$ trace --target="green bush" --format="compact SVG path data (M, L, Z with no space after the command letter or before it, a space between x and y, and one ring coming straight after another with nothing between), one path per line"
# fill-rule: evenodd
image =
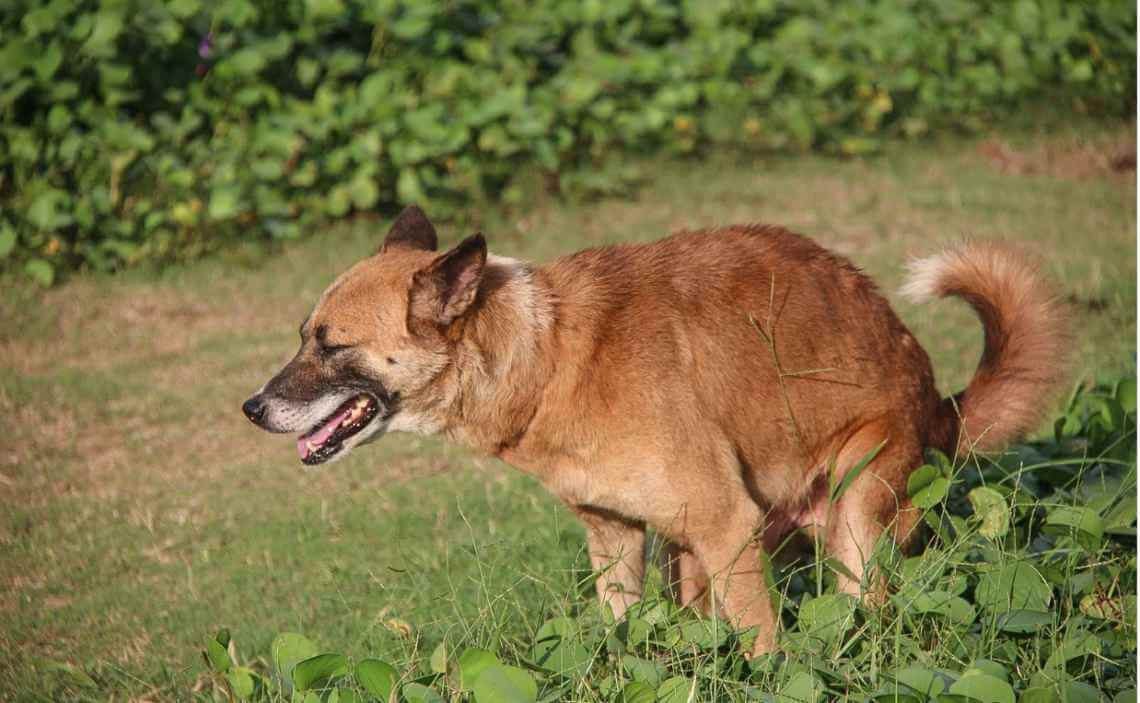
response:
M414 200L443 215L463 203L490 197L521 198L527 176L561 176L563 187L606 188L622 156L634 152L688 153L711 144L746 149L820 148L850 154L871 151L882 137L977 125L1032 98L1062 94L1090 112L1134 112L1136 6L1124 1L1073 3L1062 0L865 0L836 6L827 0L593 0L402 2L395 0L241 0L213 3L196 0L9 0L0 11L0 256L47 284L56 270L82 265L106 271L146 259L188 258L237 238L292 239L318 221Z

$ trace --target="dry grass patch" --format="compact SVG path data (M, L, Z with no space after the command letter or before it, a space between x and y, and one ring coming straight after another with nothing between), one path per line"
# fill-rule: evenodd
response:
M978 153L1002 173L1023 176L1041 175L1062 178L1084 179L1109 177L1125 179L1136 171L1136 139L1134 133L1126 135L1113 135L1106 139L1089 140L1069 137L1059 140L1045 140L1023 148L1018 148L999 138L986 141L978 145Z

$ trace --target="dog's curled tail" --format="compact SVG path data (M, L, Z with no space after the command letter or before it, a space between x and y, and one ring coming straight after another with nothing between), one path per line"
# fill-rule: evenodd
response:
M1071 340L1065 309L1035 265L1020 253L993 243L967 242L910 264L910 275L901 292L912 300L921 301L954 295L966 301L976 312L984 328L984 350L974 375L965 390L941 402L946 450L963 454L972 451L996 451L1035 429L1069 371Z

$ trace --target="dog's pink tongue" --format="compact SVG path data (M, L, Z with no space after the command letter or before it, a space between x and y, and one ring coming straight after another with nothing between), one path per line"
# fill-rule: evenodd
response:
M352 408L348 408L335 416L313 433L300 437L297 441L297 449L302 460L306 458L316 449L321 447L351 412ZM313 450L309 449L312 444Z

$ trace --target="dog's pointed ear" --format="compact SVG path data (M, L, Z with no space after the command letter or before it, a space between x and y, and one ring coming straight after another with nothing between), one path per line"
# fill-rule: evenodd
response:
M396 247L432 251L437 249L438 243L436 230L422 210L418 206L410 205L399 214L390 229L379 251L380 253Z
M414 274L409 297L409 314L412 318L446 326L464 314L475 300L482 278L487 256L486 242L482 234L474 234L437 258L425 268Z

